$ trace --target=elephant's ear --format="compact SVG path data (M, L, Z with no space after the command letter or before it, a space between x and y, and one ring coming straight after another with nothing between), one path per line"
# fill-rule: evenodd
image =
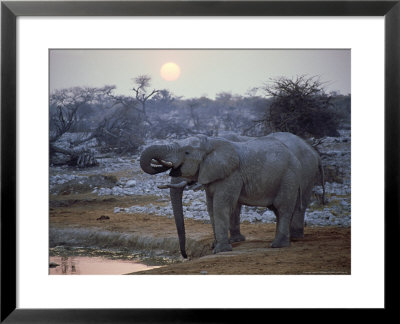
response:
M202 162L201 162L199 171L198 182L202 184L207 184L213 182L217 180L226 178L228 176L235 170L239 167L239 157L232 143L226 141L222 141L214 140L209 146L210 148L207 154Z

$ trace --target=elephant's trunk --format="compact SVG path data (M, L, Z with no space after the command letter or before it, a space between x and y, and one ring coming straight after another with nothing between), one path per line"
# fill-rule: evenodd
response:
M173 162L165 160L167 155L177 148L173 146L163 145L152 145L143 151L140 158L140 165L143 171L151 175L167 171L173 167ZM179 240L180 250L183 257L188 258L185 249L185 240L186 242L185 234L184 217L183 213L182 200L184 187L186 186L187 182L177 178L171 178L170 193L172 206Z
M181 254L183 258L187 258L185 247L185 240L186 242L185 234L184 217L183 212L182 201L184 186L176 186L170 188L170 192L171 200L175 221L178 234L180 248ZM182 181L176 178L172 178L171 181L172 185Z
M163 160L168 152L172 149L165 145L152 145L144 150L141 155L140 160L140 165L143 171L149 174L153 175L159 173L164 172L168 170L172 167L172 164L167 161ZM155 162L160 162L156 165Z

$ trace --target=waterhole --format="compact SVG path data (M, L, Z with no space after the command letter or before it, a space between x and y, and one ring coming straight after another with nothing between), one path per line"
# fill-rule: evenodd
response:
M100 257L70 256L56 257L50 257L49 270L49 275L119 275L142 271L160 267L161 266L149 266L138 261L120 260L113 260Z
M161 255L155 255L134 253L130 251L113 250L90 248L57 246L49 249L49 275L120 275L149 270L155 268L159 268L174 261Z

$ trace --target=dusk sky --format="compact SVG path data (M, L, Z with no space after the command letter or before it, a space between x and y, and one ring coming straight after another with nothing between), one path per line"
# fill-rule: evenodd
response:
M79 86L100 87L106 85L116 85L116 94L132 95L133 78L145 74L151 76L151 89L167 89L175 95L190 98L205 96L212 98L219 92L229 92L233 94L245 95L250 89L261 86L271 78L275 78L283 76L291 78L299 75L320 76L321 82L326 82L325 87L327 91L338 91L343 94L351 94L351 57L350 50L229 50L50 50L50 90ZM160 73L162 65L169 62L176 63L163 68L163 78Z

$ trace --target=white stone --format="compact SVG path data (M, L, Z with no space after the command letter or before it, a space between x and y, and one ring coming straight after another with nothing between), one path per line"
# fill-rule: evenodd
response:
M126 182L125 187L131 187L136 186L136 181L134 180L130 180Z

